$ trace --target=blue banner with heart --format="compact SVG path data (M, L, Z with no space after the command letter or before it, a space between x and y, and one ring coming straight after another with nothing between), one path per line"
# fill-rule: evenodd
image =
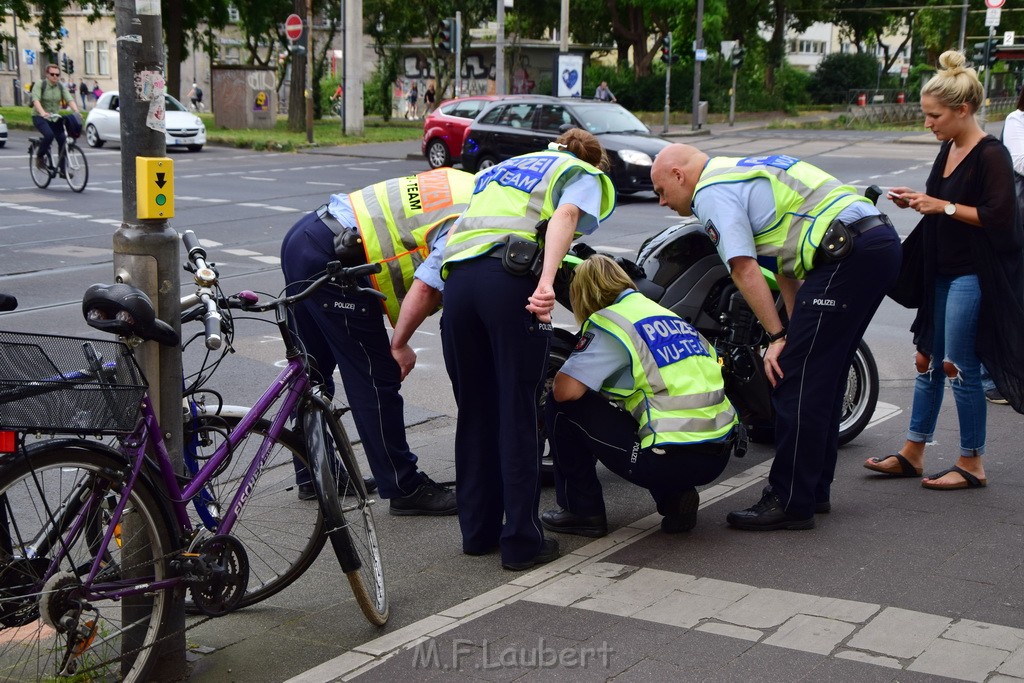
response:
M555 73L559 75L555 83L555 95L562 97L581 97L583 81L583 55L569 54L560 54L557 58L557 65Z

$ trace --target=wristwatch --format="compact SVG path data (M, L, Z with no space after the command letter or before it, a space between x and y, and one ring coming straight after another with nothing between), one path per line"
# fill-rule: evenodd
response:
M956 211L956 204L951 202L946 204L944 208L944 213L949 216L955 215Z
M787 330L784 326L780 331L774 334L769 334L768 337L769 342L774 342L781 339L785 338L787 334Z

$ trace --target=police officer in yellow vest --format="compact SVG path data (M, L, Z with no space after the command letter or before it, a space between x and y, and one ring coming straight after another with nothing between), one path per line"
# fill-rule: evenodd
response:
M828 512L838 447L838 432L847 373L853 354L877 307L898 276L901 257L900 240L889 219L855 189L808 163L785 155L739 158L712 158L689 145L675 144L661 151L652 168L652 181L661 203L682 215L695 215L731 270L732 278L768 334L770 343L764 357L765 371L774 388L776 454L762 499L750 508L729 513L727 520L735 529L760 530L813 528L815 513ZM775 271L790 321L784 326L760 267Z
M371 278L371 286L388 296L386 302L365 294L346 294L328 285L294 307L294 322L308 353L314 358L328 388L333 391L332 371L338 366L357 430L381 496L390 499L390 513L401 515L455 515L455 494L420 472L406 441L403 402L399 392L401 381L416 359L407 342L417 323L438 306L442 284L435 267L418 270L436 242L441 246L448 229L466 208L473 189L473 175L445 167L417 175L391 179L348 194L333 194L328 203L300 219L287 234L280 249L286 284L303 283L322 274L328 261L340 260L347 265L381 261L384 270ZM395 325L404 299L423 313L415 323L402 325L403 333L389 343L380 308ZM314 495L304 490L300 472L300 495ZM432 256L440 262L440 248Z
M686 321L637 292L627 274L609 257L594 254L575 269L570 289L573 311L582 328L577 347L556 376L551 395L545 403L545 420L554 459L556 498L561 509L545 512L540 519L548 530L594 537L608 533L603 496L596 472L596 459L621 477L650 491L663 518L661 528L668 533L687 531L694 527L700 498L695 487L708 484L723 473L736 438L737 414L725 394L722 373L714 348Z
M445 359L458 407L458 417L455 448L459 517L465 554L480 555L500 548L502 564L508 570L523 570L558 557L557 542L544 538L538 515L540 489L536 399L545 370L551 333L550 314L556 301L552 281L576 231L592 232L614 209L614 186L599 168L608 162L604 150L593 135L577 128L563 133L548 150L513 157L479 173L470 205L453 229L444 250L445 302L441 328Z

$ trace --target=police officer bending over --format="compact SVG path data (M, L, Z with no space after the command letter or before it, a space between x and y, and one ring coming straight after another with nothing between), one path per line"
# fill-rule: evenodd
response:
M569 291L573 310L583 329L575 350L555 378L552 393L545 405L545 417L554 459L556 495L560 510L546 511L540 519L548 530L594 537L604 536L608 530L601 487L596 472L596 459L621 477L650 491L662 516L661 528L667 533L687 532L695 526L699 499L696 486L708 484L724 471L735 440L737 416L725 393L721 369L714 348L685 320L636 291L628 275L610 258L594 254L576 269Z
M688 145L674 144L658 153L650 174L661 203L685 216L696 215L732 272L732 279L772 340L764 356L765 371L774 388L776 455L760 502L747 509L730 513L726 519L733 527L746 530L813 529L815 513L830 511L830 494L837 456L839 427L847 372L859 342L881 300L897 279L901 257L900 240L889 219L854 189L808 163L785 155L741 158L711 157ZM761 265L776 272L790 322L783 326L773 296L761 272Z
M381 182L350 194L333 194L328 203L299 220L286 235L281 250L285 283L298 285L323 273L328 262L339 259L347 266L380 261L385 268L371 279L371 286L388 296L384 303L369 294L347 294L328 285L294 307L294 323L309 355L314 359L327 389L333 393L333 369L338 366L357 430L381 496L390 500L391 515L455 515L457 507L454 494L419 471L405 436L404 406L399 391L401 382L415 363L415 354L408 345L409 338L421 321L439 305L443 285L435 269L415 270L436 241L443 245L448 228L465 209L473 190L473 175L446 168ZM395 339L390 341L381 316L381 305L396 328ZM407 301L414 312L398 324L402 301ZM300 495L314 496L311 485L304 491L300 472ZM434 258L440 261L440 249Z

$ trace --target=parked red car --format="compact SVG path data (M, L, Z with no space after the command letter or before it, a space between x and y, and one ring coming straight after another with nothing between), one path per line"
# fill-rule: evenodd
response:
M494 96L482 95L454 99L443 102L424 119L424 132L421 149L432 169L444 166L449 166L460 161L465 132L475 118L486 104L498 98Z

